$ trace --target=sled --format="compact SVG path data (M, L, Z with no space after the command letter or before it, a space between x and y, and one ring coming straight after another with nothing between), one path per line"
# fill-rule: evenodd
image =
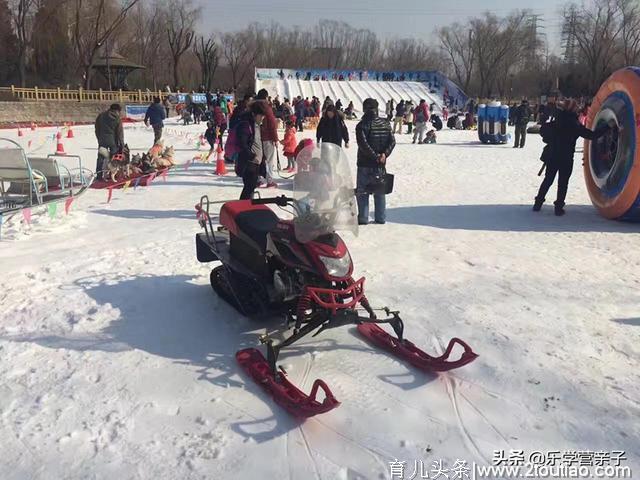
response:
M35 207L61 201L67 198L80 196L89 188L93 180L93 173L89 170L82 167L81 157L74 155L67 155L53 154L46 157L36 157L28 158L22 146L10 139L0 138L0 142L6 142L11 145L7 148L0 149L0 214L19 211L23 209ZM64 162L77 162L77 166L69 167Z
M128 182L130 186L135 186L137 181L137 186L149 186L154 179L161 176L170 170L170 168L166 168L145 174L135 176L114 182L107 180L95 180L91 186L92 189L122 189Z

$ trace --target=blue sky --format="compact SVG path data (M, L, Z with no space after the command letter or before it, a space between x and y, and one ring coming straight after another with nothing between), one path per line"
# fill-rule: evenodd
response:
M539 0L535 1L509 0L457 0L434 2L427 0L323 0L316 1L297 0L198 0L203 8L203 20L200 27L204 30L228 31L240 28L253 21L268 22L274 20L286 25L312 26L321 18L343 20L359 28L366 27L376 32L382 37L405 36L414 36L428 40L433 38L432 33L437 28L489 10L501 15L506 14L515 9L531 9L533 13L542 15L541 21L544 26L553 46L557 45L559 32L559 13L565 1L555 0Z

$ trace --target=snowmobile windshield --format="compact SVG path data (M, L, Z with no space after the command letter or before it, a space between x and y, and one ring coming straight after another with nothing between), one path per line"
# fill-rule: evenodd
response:
M296 215L294 219L295 233L297 240L304 243L314 240L320 236L332 233L336 231L350 231L356 235L358 230L356 201L351 173L347 156L340 146L329 143L323 143L321 147L310 145L302 150L297 157L298 172L294 179L294 188L293 197L296 201Z

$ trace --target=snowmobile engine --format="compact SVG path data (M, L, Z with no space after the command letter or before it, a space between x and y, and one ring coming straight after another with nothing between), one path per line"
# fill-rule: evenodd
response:
M276 296L276 297L282 301L288 301L294 299L299 293L300 289L296 287L296 280L293 273L285 271L275 270L273 277L273 284Z

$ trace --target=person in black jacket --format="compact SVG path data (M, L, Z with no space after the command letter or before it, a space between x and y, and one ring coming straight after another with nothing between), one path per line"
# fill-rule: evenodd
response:
M543 125L543 128L548 128L550 133L546 135L545 140L548 144L543 153L543 159L546 164L546 173L535 200L533 211L540 211L545 200L545 196L553 183L557 174L559 173L557 198L555 204L555 214L560 216L565 214L564 208L568 187L568 183L572 173L576 142L579 137L591 140L596 139L608 132L611 127L607 124L593 132L579 123L577 113L577 102L573 100L567 100L563 109L559 107L553 123Z
M216 140L218 139L218 135L219 131L216 127L212 121L207 121L207 128L204 134L205 138L210 145L210 149L206 159L208 159L214 154L215 150Z
M531 110L527 100L522 100L522 103L516 109L513 116L513 120L515 127L515 140L513 148L523 148L525 144L527 125L531 115Z
M203 106L198 103L193 102L195 103L192 103L192 113L194 120L194 124L200 124L200 122L204 112L202 107Z
M257 186L260 171L260 167L264 160L264 153L261 135L261 126L266 114L265 108L263 102L254 102L251 106L249 110L240 115L236 129L237 141L237 146L239 150L236 165L236 173L242 177L244 187L241 193L240 200L251 199Z
M124 145L124 135L122 121L120 116L122 107L118 104L112 104L108 110L101 113L97 116L95 123L95 134L98 142L98 146L106 148L109 152L109 158L122 149ZM98 154L96 169L96 178L101 181L103 177L103 171L105 167L104 162L105 158L102 155Z
M144 122L146 126L151 125L154 132L154 145L159 143L162 136L162 132L166 115L165 108L162 106L160 97L154 97L153 102L148 108L146 112Z
M341 113L337 111L335 105L329 105L326 109L324 114L318 124L316 135L318 145L321 141L327 143L333 143L341 147L344 139L346 149L349 147L349 137L348 130L342 118Z
M392 153L396 143L389 121L378 117L378 103L375 99L369 98L363 102L363 117L356 127L356 135L358 147L357 162L357 183L358 223L363 226L369 223L369 194L365 193L369 185L375 182L376 178L386 173L385 167L388 156ZM384 224L386 220L386 203L384 194L374 194L375 212L375 223Z

